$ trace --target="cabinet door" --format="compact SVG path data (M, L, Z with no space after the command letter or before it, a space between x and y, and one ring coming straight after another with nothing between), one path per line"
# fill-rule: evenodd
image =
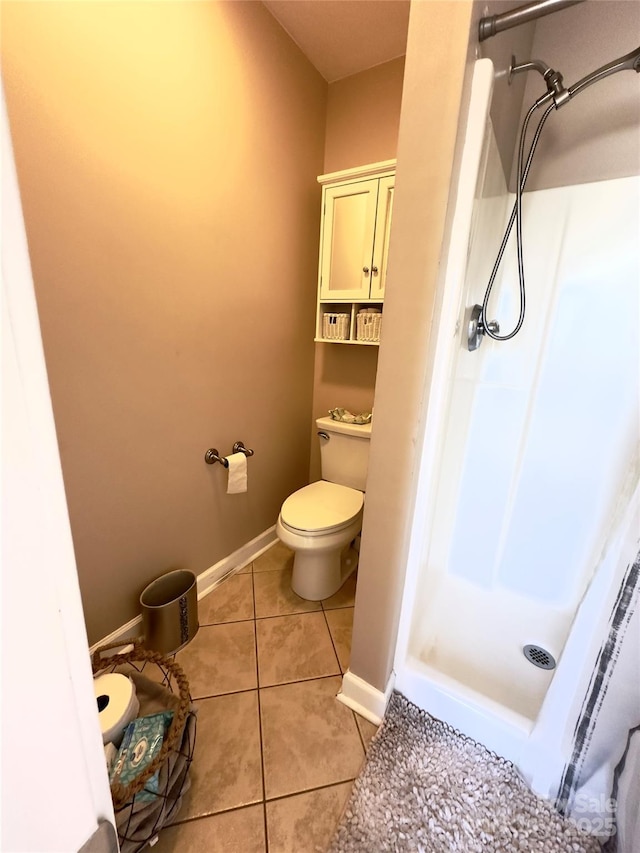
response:
M394 191L395 175L379 179L379 184L376 225L371 278L370 295L372 299L384 299L388 258L389 237L391 225Z
M335 300L369 299L378 184L378 178L341 186L328 188L325 193L325 202L320 272L320 298Z

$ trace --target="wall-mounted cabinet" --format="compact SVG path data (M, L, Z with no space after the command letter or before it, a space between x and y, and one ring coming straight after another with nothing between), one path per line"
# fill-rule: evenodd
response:
M317 179L323 185L316 335L316 341L373 345L379 344L386 279L395 176L395 160L322 176Z

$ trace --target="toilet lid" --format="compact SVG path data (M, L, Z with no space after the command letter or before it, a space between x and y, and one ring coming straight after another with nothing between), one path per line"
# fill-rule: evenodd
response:
M289 527L305 531L321 531L346 525L359 513L363 505L363 493L355 489L325 481L318 481L300 489L285 500L281 510L281 518Z

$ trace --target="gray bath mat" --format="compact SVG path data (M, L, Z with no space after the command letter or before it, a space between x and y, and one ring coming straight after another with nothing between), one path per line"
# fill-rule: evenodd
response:
M588 853L599 853L601 847L596 840L582 833L554 810L550 804L534 795L518 775L513 765L419 709L398 693L393 693L382 726L370 745L368 754L328 853L382 853L388 851L430 853Z

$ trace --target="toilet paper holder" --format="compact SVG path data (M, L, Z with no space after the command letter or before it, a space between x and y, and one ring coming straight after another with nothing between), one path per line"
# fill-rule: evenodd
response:
M245 447L243 441L238 441L234 443L232 450L233 453L242 452L245 456L250 457L254 455L254 450Z
M219 456L217 448L211 448L206 451L204 459L207 464L213 464L217 462L221 463L227 469L229 465L227 458ZM245 447L243 441L237 441L233 444L232 453L243 452L245 456L250 457L254 455L254 450Z

